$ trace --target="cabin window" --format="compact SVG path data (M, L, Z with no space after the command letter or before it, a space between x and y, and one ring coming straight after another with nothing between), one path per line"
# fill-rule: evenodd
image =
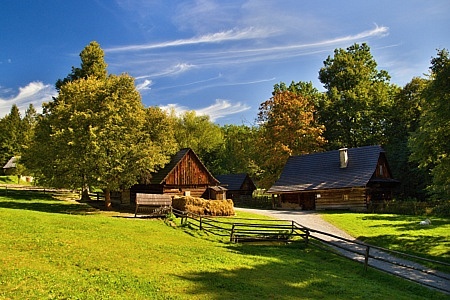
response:
M321 194L319 193L317 193L316 196L317 199L321 198Z
M346 201L350 200L349 199L349 195L348 194L344 194L343 196L343 200Z
M382 176L384 175L383 165L379 165L379 175Z

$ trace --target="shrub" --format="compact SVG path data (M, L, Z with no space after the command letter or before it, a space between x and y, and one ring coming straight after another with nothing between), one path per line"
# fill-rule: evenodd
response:
M387 201L383 203L372 204L368 207L368 211L376 213L387 213L405 215L431 215L445 217L450 215L450 201L418 201L414 199L407 200L399 201L395 200L391 201Z
M232 200L205 200L205 199L188 196L181 197L175 197L172 202L173 208L183 211L188 211L200 215L223 216L231 216L235 214L234 209L234 205Z

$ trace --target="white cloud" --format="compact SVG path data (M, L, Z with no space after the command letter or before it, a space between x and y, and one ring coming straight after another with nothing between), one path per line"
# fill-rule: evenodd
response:
M149 90L151 89L152 81L147 79L146 78L143 82L136 85L136 88L138 91Z
M49 84L45 84L39 81L31 82L24 87L19 87L19 91L17 95L6 98L0 98L0 117L2 117L9 113L13 104L16 104L21 112L22 114L27 109L30 104L34 104L33 105L39 113L43 101L44 102L52 101L52 97L57 95L55 88Z
M124 55L117 53L112 53L112 60L116 60L115 65L122 65L137 71L130 73L138 73L136 78L163 77L177 75L188 72L193 69L210 68L222 66L231 66L240 65L240 71L249 64L285 60L295 57L313 55L323 52L328 52L336 47L346 47L353 42L365 42L374 38L384 37L389 34L389 28L385 26L379 26L375 24L374 28L350 35L343 36L307 42L298 41L291 39L280 42L274 41L270 38L266 39L259 39L255 42L238 44L222 43L213 47L204 47L188 49L174 49L162 52L144 46L138 49L147 50L138 54L131 53ZM213 34L197 39L197 41L204 40L226 41L226 36L238 38L242 36L250 37L260 31L253 29L252 34L234 30ZM119 48L111 48L110 51L136 51L138 46L126 46ZM168 41L157 45L173 45L177 43ZM195 41L194 38L183 41ZM142 76L142 72L149 75Z
M104 50L106 53L117 52L122 52L139 51L181 46L198 44L211 43L218 43L226 41L241 40L264 38L270 35L272 32L266 29L250 27L242 30L234 29L229 30L220 32L212 33L200 36L187 39L181 39L159 43L151 44L132 45L117 47L107 48Z
M217 119L232 115L249 110L251 108L247 105L243 104L239 102L233 104L226 100L221 99L217 99L214 104L207 107L201 109L197 109L196 112L200 115L208 115L212 121L216 121Z
M250 106L243 104L239 102L235 103L231 103L230 101L221 99L217 99L214 104L203 108L195 109L191 109L185 106L182 106L178 104L169 104L164 106L160 106L160 108L166 111L173 111L176 115L180 116L187 111L195 111L199 115L208 115L213 123L218 119L222 118L242 112L249 110Z

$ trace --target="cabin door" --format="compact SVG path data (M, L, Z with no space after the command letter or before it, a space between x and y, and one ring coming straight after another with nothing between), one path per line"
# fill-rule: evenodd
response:
M300 204L303 210L315 210L315 193L301 193L300 195L299 193L300 200Z

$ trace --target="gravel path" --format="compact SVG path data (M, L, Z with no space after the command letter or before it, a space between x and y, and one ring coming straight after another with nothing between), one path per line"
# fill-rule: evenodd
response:
M438 271L432 270L419 264L403 259L395 257L389 253L371 248L370 255L378 259L369 259L368 264L372 267L438 290L450 295L450 274L446 274ZM274 210L265 210L241 208L235 208L238 215L240 211L245 211L277 218L280 219L294 221L303 226L312 229L324 232L353 241L356 239L340 229L323 220L317 212L313 211ZM340 239L317 233L313 233L312 235L331 243L364 254L367 248L366 247L347 242ZM364 263L364 256L359 255L336 247L335 249L345 256L357 261ZM392 264L384 260L396 262L398 264ZM403 266L410 266L416 269L408 268Z

